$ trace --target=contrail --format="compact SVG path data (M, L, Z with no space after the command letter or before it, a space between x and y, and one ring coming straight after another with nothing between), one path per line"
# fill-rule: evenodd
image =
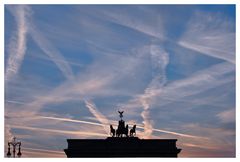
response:
M61 53L51 44L49 40L47 40L44 36L37 28L37 27L33 25L35 24L31 24L30 28L29 26L29 31L33 39L36 43L41 49L41 50L45 52L45 54L49 56L51 59L57 66L61 71L66 78L70 80L74 79L74 76L72 70L70 66Z
M26 44L27 40L26 37L28 30L27 21L29 14L28 16L27 10L29 10L30 9L26 6L24 5L21 5L17 6L13 9L11 11L14 17L17 24L17 30L15 34L13 36L10 43L9 48L9 58L8 58L5 78L7 81L11 79L15 74L17 74L24 58L26 50Z
M86 105L86 106L93 115L97 118L99 122L103 124L104 126L103 125L105 132L106 130L107 135L109 132L109 127L105 125L108 124L109 124L109 120L101 113L98 111L94 103L90 101L86 100L84 101Z
M150 138L153 130L152 124L150 119L149 121L150 116L149 118L149 108L150 108L149 104L149 100L151 97L152 96L148 95L148 92L145 92L144 96L142 96L140 97L140 101L143 107L143 110L141 114L142 118L143 118L143 122L142 122L144 126L143 129L144 127L144 137L146 138Z
M59 130L53 129L40 128L36 127L25 126L17 125L11 125L12 128L16 128L29 130L38 131L45 132L54 133L67 134L80 135L95 136L106 137L106 134L92 132L74 131Z
M143 111L142 111L141 115L143 119L144 129L144 134L145 138L151 138L151 135L153 131L153 128L152 123L150 119L149 112L151 99L155 96L156 96L155 90L158 89L158 90L162 88L166 82L166 80L165 69L169 61L169 57L167 52L160 47L155 45L151 45L150 47L151 61L152 69L153 73L152 74L154 78L145 90L144 94L139 97L139 100L143 107Z
M200 12L194 12L186 27L185 32L183 32L181 37L178 40L177 44L187 49L190 49L196 51L200 54L206 55L215 58L224 60L229 62L232 64L236 64L235 53L235 43L236 31L232 30L231 26L235 26L235 22L227 19L222 19L222 21L219 21L222 16L221 14L205 13L204 14ZM208 18L211 17L211 19Z
M63 121L71 122L78 123L88 124L98 126L106 126L106 124L104 124L93 122L85 121L81 120L77 120L66 118L51 117L41 116L39 116L39 118L48 119L56 120Z
M51 150L47 149L43 148L45 149L33 148L27 147L23 147L22 149L24 153L22 157L54 157L52 156L60 158L61 157L66 157L65 153L63 151Z
M63 154L65 153L63 151L51 150L45 149L31 148L27 147L23 147L23 150L26 150L37 151L50 153Z
M77 123L89 124L97 126L110 126L106 123L107 124L101 124L96 122L92 122L80 120L77 120L66 118L53 117L47 116L39 116L39 118L54 120L63 121ZM152 131L159 132L163 133L170 134L183 137L192 138L196 138L209 139L204 137L198 136L197 136L181 133L170 131L168 131L160 129L152 128ZM141 124L137 124L137 128L145 130L144 129L146 128L143 126L138 126ZM111 123L113 123L112 121Z
M23 149L24 154L22 156L23 158L27 157L26 158L30 157L31 158L38 158L40 157L49 158L47 157L52 158L65 158L66 156L64 153L64 152L61 154L56 153L49 151L51 152L42 152L39 150L40 151L35 150L37 151L32 150L28 149L30 150L25 150Z
M180 133L169 131L164 130L160 129L155 129L154 127L153 131L165 133L174 135L184 137L192 138L196 138L209 139L205 137L191 135L187 134Z
M22 105L26 103L18 101L12 100L5 100L5 102L10 103L18 104Z
M37 28L33 23L33 21L31 21L31 8L28 6L23 5L19 5L14 8L9 7L10 12L12 13L15 18L17 25L17 31L15 35L13 37L10 43L9 48L9 56L7 64L6 75L5 74L6 80L12 79L11 78L18 72L24 58L26 50L26 44L27 40L26 39L27 33L29 33L38 46L46 53L57 66L61 71L66 78L71 80L74 79L74 76L71 68L68 63L60 52L55 48L52 45L43 35Z

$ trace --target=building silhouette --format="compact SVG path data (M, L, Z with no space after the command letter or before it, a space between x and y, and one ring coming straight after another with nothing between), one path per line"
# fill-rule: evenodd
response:
M112 137L108 137L105 139L67 139L68 147L67 149L63 149L68 158L78 157L177 157L181 150L176 147L176 143L177 139L139 139L136 135L136 125L134 125L132 129L128 132L128 125L125 126L125 122L122 118L123 111L119 112L121 120L119 122L116 131L111 124L110 126L110 130Z

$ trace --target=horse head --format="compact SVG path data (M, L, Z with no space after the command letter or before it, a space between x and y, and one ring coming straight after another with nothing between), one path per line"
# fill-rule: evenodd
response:
M114 131L115 130L111 124L110 127L111 131Z

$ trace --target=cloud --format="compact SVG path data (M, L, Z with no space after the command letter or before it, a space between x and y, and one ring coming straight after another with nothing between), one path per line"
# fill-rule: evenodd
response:
M221 121L221 122L226 123L227 123L235 122L235 114L236 116L235 112L235 108L232 109L224 111L221 112L216 115Z
M127 6L129 7L115 8L115 10L106 10L102 11L104 15L108 20L120 25L130 28L147 35L161 40L164 39L164 31L162 19L162 15L150 9L142 8L133 6L131 7ZM128 11L131 10L130 12Z
M57 66L61 71L66 78L70 80L74 79L74 76L72 70L70 66L64 57L59 50L57 50L49 40L45 37L44 38L44 34L40 32L34 24L31 24L30 29L30 33L33 39L40 48L44 51L46 55L48 55L51 59Z
M18 125L11 125L12 128L24 129L26 130L37 131L50 133L57 134L65 134L80 135L95 136L106 137L106 134L92 132L80 131L74 131L64 130L50 129L35 127L26 126Z
M142 106L143 108L141 115L143 119L144 128L145 132L142 134L144 134L144 138L151 138L151 136L153 129L153 125L152 127L153 122L149 114L150 106L152 102L152 99L159 93L155 93L159 90L166 84L167 80L165 72L167 66L169 61L169 57L168 53L164 50L163 46L156 44L152 44L150 45L146 45L134 51L138 57L141 57L145 59L150 59L151 81L144 90L144 94L137 94L133 96L133 99L129 100L128 103L121 103L122 107L124 107L130 111L131 111L130 107L131 108Z
M109 132L109 126L106 126L106 124L109 125L109 122L107 118L101 113L97 110L96 106L93 102L89 100L85 100L84 103L85 101L86 106L89 110L98 120L100 122L103 124L104 124L103 127L108 135Z
M235 35L234 22L231 20L218 13L209 13L197 11L192 17L188 23L187 29L180 39L178 43L182 46L212 57L224 60L235 64Z
M11 40L9 47L9 55L6 72L6 80L8 80L14 75L17 73L21 65L25 55L27 47L26 45L27 39L27 33L29 33L37 44L51 59L58 67L62 72L67 79L72 79L74 78L73 73L70 66L63 56L52 44L37 28L34 24L32 19L32 15L33 11L32 11L30 6L20 5L16 6L14 6L14 8L8 6L9 10L13 15L14 16L17 23L17 32L13 37Z
M74 99L80 101L78 100L82 101L84 96L90 93L99 92L96 90L100 90L99 91L109 82L109 78L98 78L100 79L94 78L89 78L89 80L84 81L79 84L78 80L74 81L69 80L65 82L48 93L48 95L44 94L39 96L33 101L29 103L27 103L21 106L22 108L19 114L23 113L24 114L37 114L45 105L53 103L62 103L68 101L70 101Z
M164 130L162 129L155 129L154 127L153 131L155 131L168 134L179 136L184 137L190 138L203 139L209 139L207 137L201 136L190 135L190 134L176 132Z
M109 133L109 124L110 123L113 124L113 125L117 125L117 121L108 120L108 121L109 123L107 123L106 122L107 119L104 117L99 117L103 115L101 113L100 116L98 111L98 118L94 119L96 120L100 120L104 123L91 122L82 120L78 120L67 118L58 117L44 116L38 116L35 118L32 119L39 119L37 118L43 119L47 119L60 121L76 123L80 123L93 125L102 127L103 126L107 127L107 133ZM164 130L162 129L152 128L152 131L157 132L159 132L173 135L183 137L190 138L205 139L209 139L204 137L198 136L196 136L188 134L176 132ZM134 123L130 124L132 125L136 124L137 125L137 129L141 129L145 130L145 126L134 122ZM94 113L96 113L96 110L94 110ZM130 123L132 123L128 121L128 125ZM142 135L144 136L144 131ZM91 106L93 107L92 104Z
M108 124L106 123L102 124L100 123L85 121L81 120L77 120L66 118L53 117L45 116L39 116L39 118L48 119L56 120L68 122L81 123L93 125L98 126L105 126ZM96 111L95 109L94 113Z
M14 100L5 100L5 102L10 103L18 104L22 105L26 103Z
M227 62L219 63L203 70L201 70L190 76L186 78L169 83L163 87L158 87L149 91L152 93L148 93L149 100L143 99L149 102L151 101L152 108L154 112L155 119L159 117L157 112L164 108L163 110L167 108L173 110L167 114L175 114L174 117L179 113L189 112L189 108L185 107L180 108L176 107L176 103L181 102L188 103L192 103L193 106L201 105L206 103L210 104L214 104L211 99L207 100L204 98L199 98L195 99L194 95L201 94L207 97L205 92L215 87L216 87L234 82L236 76L231 75L235 69L233 64ZM139 102L136 99L131 101L124 106L132 109L140 106ZM171 106L172 103L174 107ZM162 112L161 114L165 115ZM147 92L145 95L147 96ZM144 105L147 106L149 105ZM215 105L218 106L220 105Z
M182 126L181 127L182 130L191 129L191 133L192 132L196 134L203 135L203 134L209 138L207 139L194 139L190 140L186 138L184 139L180 139L184 149L183 148L184 154L189 153L193 154L190 156L195 156L195 157L199 156L203 157L207 156L208 157L222 157L225 151L225 156L228 156L233 157L235 153L235 130L231 130L219 127L212 125L203 125L199 123L190 123ZM189 146L185 147L186 143ZM189 144L190 142L191 146Z
M151 135L153 131L152 121L150 120L149 111L149 104L146 98L142 98L141 101L144 109L142 113L141 114L141 115L143 119L144 129L144 138L151 138Z
M61 158L66 157L65 153L62 151L53 150L41 149L37 148L23 147L22 150L22 157L54 157Z
M30 14L30 9L28 6L22 5L18 5L20 6L14 6L13 8L9 8L9 9L12 13L15 19L17 26L17 30L13 35L10 41L8 48L9 57L8 58L6 72L5 76L6 80L10 80L13 76L17 74L24 58L26 51L27 38L28 28L27 22L29 18Z
M75 80L68 80L64 82L60 85L49 91L39 95L29 103L27 103L20 107L24 115L26 109L28 115L32 113L35 114L42 109L45 105L53 103L62 103L67 101L76 100L83 100L84 97L90 97L102 95L115 95L114 93L121 93L124 91L117 91L113 88L114 84L120 82L128 76L130 72L134 72L143 60L139 59L135 59L132 57L123 57L111 55L108 55L104 57L97 60L98 61L87 68L84 73L81 73L75 76ZM112 62L114 62L114 66L112 68ZM118 75L121 73L123 75Z
M102 138L108 136L110 123L116 126L117 122L110 119L115 119L116 114L113 115L113 108L120 104L128 114L126 118L135 122L125 121L130 125L137 124L137 132L139 137L148 138L178 138L178 143L183 149L190 150L220 148L226 143L219 143L220 140L227 141L229 150L233 149L232 138L233 132L224 130L224 137L209 133L215 131L220 134L221 129L213 129L229 123L231 113L225 112L226 108L235 107L231 99L232 91L235 80L235 67L232 53L235 47L231 43L234 31L228 27L226 19L222 21L215 19L209 21L201 14L194 17L190 20L185 32L179 40L177 45L165 39L166 32L174 35L175 28L163 30L163 22L167 22L166 17L161 15L158 7L133 6L120 8L115 10L112 6L100 8L95 6L90 10L87 6L77 7L80 12L72 11L62 10L63 18L58 16L58 7L52 6L55 12L49 16L48 12L42 12L44 8L33 7L36 16L27 22L27 32L32 38L35 43L46 55L31 49L28 52L32 58L26 61L26 67L31 67L28 63L34 59L41 59L41 63L52 61L67 79L59 80L61 83L54 88L51 81L38 74L32 74L25 71L9 84L5 104L5 110L6 123L14 134L30 141L29 148L37 149L39 145L55 150L56 142L60 142L71 136L85 138ZM181 128L183 124L188 124L191 119L198 123L199 133L194 126ZM216 136L218 144L208 143L210 138ZM90 118L79 114L89 114L88 110L94 118L89 121L85 120ZM200 107L205 104L210 107L209 111ZM69 52L66 56L58 46ZM34 156L34 150L29 150L29 156ZM206 115L215 117L204 121ZM195 114L200 114L198 119L192 119ZM52 156L42 153L38 156ZM215 89L222 89L223 94ZM43 65L42 70L48 70ZM207 125L209 129L201 128ZM166 14L172 10L165 10ZM35 75L41 79L34 79ZM128 9L137 9L132 12ZM190 59L184 57L191 55ZM183 71L190 68L188 72ZM169 20L171 25L173 20ZM180 58L182 62L178 64Z
M206 145L199 145L188 143L183 143L183 145L189 147L201 148L213 150L219 149L217 147L213 147Z
M187 97L189 97L206 91L210 89L224 84L229 83L235 80L235 76L233 75L228 75L235 71L235 67L233 64L226 62L222 63L220 63L212 66L203 70L201 70L190 76L186 78L179 80L174 81L166 86L161 91L157 89L156 88L155 93L160 95L161 93L161 99L159 100L156 99L157 103L155 102L158 106L162 106L176 101L186 101L182 99L182 98ZM191 102L191 101L186 99L186 100L187 101Z
M61 122L66 122L82 124L90 125L95 126L102 127L106 128L107 132L106 130L105 138L108 135L109 131L109 123L112 124L113 126L117 126L117 121L113 120L107 120L110 122L108 123L102 124L98 122L93 122L85 120L74 119L61 117L43 116L35 116L33 117L28 117L28 120L27 118L26 123L30 121L31 119L31 123L36 123L34 122L35 120L39 120L37 123L41 123L41 121L46 121L45 119L49 120L53 120ZM183 133L171 131L165 130L164 129L152 128L152 131L156 133L158 133L158 132L167 134L175 136L190 138L203 139L208 139L208 138L204 136L200 136ZM145 129L144 125L135 122L133 123L132 123L128 121L127 120L128 124L132 125L136 124L138 130L143 130ZM71 134L71 130L70 133L67 130L66 134ZM87 127L89 126L85 127L91 130L92 127ZM18 120L18 118L17 117L13 118L15 117L11 118L14 119ZM63 123L58 123L58 125L62 125L61 128ZM66 126L70 127L70 125L68 123ZM98 121L101 119L94 119ZM143 138L145 138L144 135L144 131L143 134ZM20 118L23 118L21 117L17 116ZM53 124L55 123L49 122ZM22 128L25 129L25 127ZM85 130L88 131L90 130ZM23 124L24 126L24 123Z

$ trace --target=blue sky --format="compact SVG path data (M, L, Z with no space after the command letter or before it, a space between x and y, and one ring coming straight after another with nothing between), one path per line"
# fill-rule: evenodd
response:
M23 142L23 157L65 157L62 150L67 147L66 138L104 138L108 136L110 124L116 125L118 118L117 110L124 110L124 120L131 126L137 123L137 135L141 138L178 138L177 146L183 149L179 157L235 157L235 24L235 5L229 5L90 5L5 5L5 128L5 142L15 136Z

